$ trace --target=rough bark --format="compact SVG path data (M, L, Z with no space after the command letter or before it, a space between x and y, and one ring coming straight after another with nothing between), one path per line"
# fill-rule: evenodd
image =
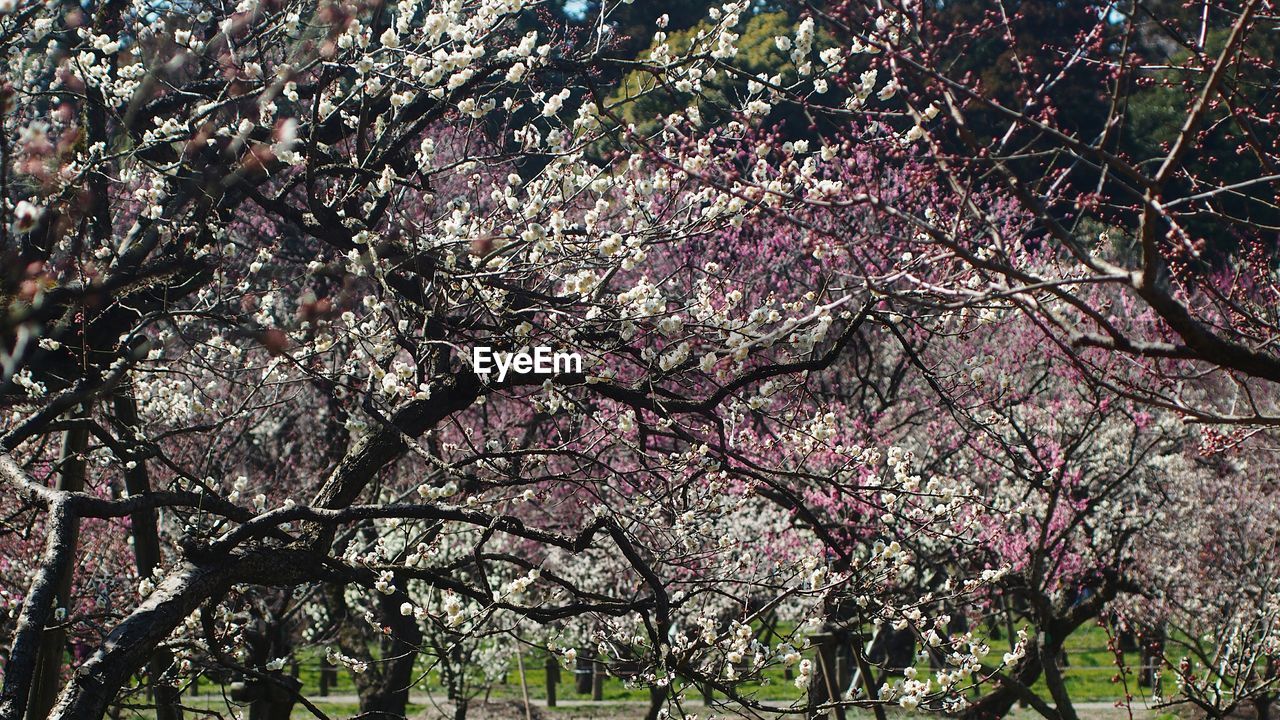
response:
M381 655L380 672L370 678L359 689L361 711L372 717L402 718L406 715L416 658L423 639L422 631L414 617L401 616L398 605L407 598L401 592L390 596L380 596L379 603L383 623L391 628L392 634L380 637ZM357 681L364 677L367 673L358 677Z
M44 630L40 644L27 712L27 720L44 720L55 702L61 682L61 670L65 654L67 634L61 622ZM88 437L87 429L82 425L77 425L63 432L59 463L59 473L56 489L61 492L81 492L84 487L86 468L85 453ZM70 546L60 567L54 568L57 589L54 600L55 607L68 611L72 581L72 567L75 561L75 550L78 540L79 518L71 515L63 541ZM86 413L82 411L76 415L82 416Z
M45 549L39 570L32 579L18 618L5 671L3 690L0 694L0 720L15 720L24 717L36 668L42 633L50 616L59 581L60 569L65 567L73 555L75 518L67 502L57 502L50 506Z
M136 569L140 577L150 577L162 560L156 514L155 509L145 508L131 513L130 518ZM174 686L161 680L173 661L172 653L160 648L152 657L147 667L156 703L156 720L182 720L181 692ZM140 424L136 401L129 393L116 393L113 404L118 421L130 439L135 437ZM138 458L132 468L125 467L125 485L129 496L133 497L152 492L145 462Z
M353 615L345 602L342 584L334 584L327 591L330 605L337 612L338 644L344 654L367 661L369 666L366 671L353 676L361 712L372 718L400 718L405 716L413 680L414 664L423 641L422 631L415 618L400 615L399 604L409 599L403 592L378 596L378 621L392 630L390 635L375 633L367 622ZM378 657L371 650L375 647L379 649Z
M392 417L388 425L360 439L333 471L311 503L315 507L333 509L345 507L353 503L376 473L403 453L407 448L405 437L417 437L450 415L471 405L479 395L481 387L478 378L470 372L453 377L449 386L436 392L435 398L410 402Z
M1017 702L1024 701L1049 720L1062 720L1064 709L1069 716L1074 717L1074 710L1069 701L1057 708L1050 705L1029 690L1045 671L1045 662L1052 662L1061 652L1066 638L1084 623L1096 617L1101 608L1116 596L1118 589L1116 583L1108 581L1102 584L1089 599L1067 607L1055 607L1050 618L1042 622L1042 631L1028 638L1024 656L992 691L972 702L960 717L966 720L987 720L1006 717ZM1061 702L1058 696L1065 695L1065 686L1053 689L1054 680L1047 678L1055 701ZM1060 673L1056 675L1058 683L1062 682Z
M155 649L184 619L207 599L238 583L288 586L328 578L323 557L311 551L272 549L247 553L216 562L197 565L188 561L176 568L135 611L112 631L94 654L77 669L50 716L58 720L97 720L102 717L124 683L148 661Z

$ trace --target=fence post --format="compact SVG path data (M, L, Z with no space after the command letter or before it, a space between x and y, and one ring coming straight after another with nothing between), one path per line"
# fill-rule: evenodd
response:
M574 673L575 691L580 695L585 695L591 692L592 688L592 670L591 661L579 654L575 664Z
M1166 639L1164 625L1158 625L1139 635L1141 643L1140 652L1140 668L1138 678L1139 687L1154 687L1157 678L1163 662L1164 645Z
M839 653L838 639L834 633L825 631L810 636L816 651L814 661L816 671L811 681L808 696L809 702L816 704L830 701L838 702L841 694L840 675L836 659ZM846 720L843 708L837 704L834 709L837 720Z
M328 696L330 688L330 664L327 657L323 657L320 662L319 679L319 695L322 697Z
M522 694L525 711L525 720L532 720L532 712L525 669L523 658L522 649L517 642L515 656L516 656Z
M559 679L559 666L554 656L548 656L545 666L546 674L546 698L548 707L555 707L557 703L556 694L556 686Z
M591 693L592 692L592 701L599 701L603 700L603 684L605 675L604 664L597 660L592 660L593 667Z

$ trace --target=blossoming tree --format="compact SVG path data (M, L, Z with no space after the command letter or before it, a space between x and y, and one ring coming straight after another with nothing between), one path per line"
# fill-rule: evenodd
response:
M578 23L521 0L360 2L243 1L238 6L0 3L0 45L12 70L3 91L3 290L0 461L6 528L3 580L12 610L0 718L96 718L151 691L158 717L181 717L181 696L200 673L243 680L257 717L324 712L282 670L303 641L326 645L329 659L358 673L362 711L403 716L419 654L451 673L458 717L465 712L466 657L538 645L572 664L580 655L653 688L650 716L682 712L692 688L710 689L744 712L824 713L889 705L944 710L1000 713L1043 671L1057 707L1035 704L1048 718L1071 718L1048 656L1122 589L1112 578L1136 526L1114 503L1155 503L1151 472L1180 454L1166 409L1204 420L1269 423L1268 275L1192 267L1187 213L1238 225L1216 200L1275 180L1209 181L1187 152L1218 105L1227 66L1256 71L1249 30L1266 21L1255 0L1237 14L1215 6L1183 66L1206 72L1158 171L1066 131L1034 92L1017 112L932 63L943 27L926 7L862 2L752 24L749 2L712 6L700 23L668 36L663 14L644 53L620 58L606 2ZM994 663L982 634L951 621L1015 585L1034 629ZM1068 230L1061 213L1089 205L1077 166L1097 174L1107 227L1132 226L1143 252L1133 266ZM954 384L965 351L999 358L1000 349L955 340L1012 317L1022 351L995 363L1023 392L988 386L973 366ZM1087 33L1058 60L1026 70L1023 91L1094 60L1120 85L1132 60ZM576 352L582 368L479 374L470 362L474 350ZM867 649L885 627L907 632L936 666L926 678ZM1226 108L1259 163L1272 162L1255 106ZM758 28L780 28L763 73L736 56ZM792 667L796 694L782 702L757 692L775 666ZM1106 14L1089 26L1099 38L1138 23ZM1247 394L1246 410L1222 407L1213 393L1226 386ZM997 130L988 141L965 113L978 106ZM1240 231L1240 252L1267 255L1258 233ZM1001 33L1019 16L981 21L974 34ZM1057 343L1052 361L1037 358L1031 336ZM1130 400L1162 409L1153 423Z
M263 688L264 718L308 702L283 675L290 597L268 589L364 588L368 613L411 650L423 635L396 616L474 634L512 617L540 624L595 615L600 657L639 661L645 681L661 687L692 677L729 692L773 662L799 663L800 635L767 649L755 637L747 599L804 613L835 593L876 597L875 574L827 570L816 522L776 522L787 552L744 566L740 519L805 509L781 476L817 483L812 467L867 478L882 476L877 454L833 446L826 403L773 398L830 365L865 319L868 287L782 286L736 257L689 264L753 219L804 207L778 190L814 199L840 190L834 154L787 147L799 175L733 180L741 163L720 153L748 129L741 121L696 139L693 113L653 137L619 140L663 147L609 163L587 152L616 131L592 73L608 64L596 41L531 24L518 3L426 7L407 2L394 6L245 4L230 11L24 6L4 15L6 49L18 69L7 91L8 207L3 466L9 511L25 517L40 554L10 568L21 593L6 666L0 717L97 717L130 693L128 678L145 674L164 715L180 715L178 692L198 668L223 668ZM500 381L471 372L467 351L473 346L570 348L586 357L586 370L547 378L522 372ZM688 52L644 61L655 77L691 84L731 60L738 8L726 6ZM801 443L759 465L732 449L748 426L787 433ZM768 251L800 271L820 268L803 243ZM406 669L385 668L394 706L407 698ZM605 584L573 567L605 557L616 572ZM897 494L903 470L885 475L877 497ZM744 121L769 110L758 98L739 110ZM897 559L882 552L859 561L866 571ZM362 670L368 661L335 651L334 658ZM797 682L810 683L812 660L803 660ZM69 665L62 649L70 635L78 648Z

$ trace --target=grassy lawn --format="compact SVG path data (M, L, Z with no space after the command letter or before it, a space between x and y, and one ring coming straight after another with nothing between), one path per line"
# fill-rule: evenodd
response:
M1117 674L1113 655L1107 648L1107 636L1101 628L1091 626L1080 630L1069 638L1066 644L1069 665L1063 671L1071 697L1076 702L1113 702L1124 697L1123 685L1113 681ZM349 717L359 712L356 703L348 701L357 692L350 672L341 668L336 674L336 683L329 687L329 696L336 696L332 702L319 695L321 650L299 652L298 678L302 681L304 694L329 716L335 718ZM780 668L767 672L766 682L756 685L753 695L762 700L787 702L800 698L800 693ZM545 653L531 650L524 655L525 677L530 698L536 702L546 699ZM606 701L648 702L649 696L646 688L629 688L621 679L609 677L603 683L603 696ZM428 672L424 661L414 691L415 701L427 693L443 702L446 694L437 671ZM505 681L497 683L489 692L488 699L513 701L522 699L520 679L513 663ZM221 692L216 685L206 681L199 686L200 696L188 697L187 703L194 708L226 711L223 700L204 694ZM561 668L556 697L565 701L590 701L590 693L577 693L571 669ZM1131 669L1127 679L1130 692L1138 702L1148 693L1146 689L1137 687L1137 680L1133 670L1138 662L1137 652L1126 653L1125 660ZM700 694L695 688L685 688L689 703L701 703ZM1039 696L1049 698L1042 679L1033 687ZM993 644L993 656L998 656L1006 648L998 641ZM146 713L132 715L126 713L124 717L148 718ZM554 712L571 712L571 704L558 709ZM923 678L929 670L926 664L919 667ZM295 717L311 717L299 707L303 714L295 713ZM426 709L426 705L415 706L415 712Z
M1111 701L1123 697L1123 686L1112 681L1117 673L1114 656L1107 648L1107 635L1101 628L1091 626L1079 630L1068 639L1066 645L1069 664L1064 673L1072 698L1079 701ZM545 699L545 653L530 651L524 655L525 675L531 699ZM779 667L767 672L768 683L758 687L759 697L774 700L794 699L800 693ZM643 688L627 688L622 680L610 677L604 681L603 693L606 700L648 701L648 690ZM307 691L313 696L319 691L319 654L301 658L299 677ZM491 690L490 697L500 699L518 699L522 696L518 673L513 663L505 683L499 683ZM572 669L561 668L556 696L568 700L590 700L590 693L580 694L575 691ZM429 691L440 697L445 696L437 672L430 672L418 685L417 691ZM334 694L352 694L356 691L349 672L340 669L336 687L330 691ZM1125 653L1125 660L1132 671L1128 678L1131 694L1140 695L1132 669L1137 667L1139 658L1136 652ZM1048 697L1042 680L1035 688L1042 696ZM1003 652L1003 647L993 647L993 656ZM928 669L925 664L919 667L923 676ZM419 673L426 673L426 663Z

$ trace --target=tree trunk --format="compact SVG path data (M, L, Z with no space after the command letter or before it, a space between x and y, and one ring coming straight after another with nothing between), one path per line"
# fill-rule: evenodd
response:
M1058 659L1062 653L1064 638L1051 637L1048 632L1044 632L1040 643L1041 663L1046 685L1055 704L1056 711L1062 720L1077 720L1077 716L1058 663Z
M332 579L323 571L323 555L312 551L280 548L265 552L248 552L200 565L185 561L167 574L158 588L133 612L116 626L93 654L77 669L50 717L60 720L101 718L125 682L145 665L157 646L193 611L206 600L236 583L246 583L288 587L305 582L313 582Z
M650 703L644 720L657 720L661 712L665 705L670 692L670 685L659 687L657 685L649 687Z
M42 635L26 716L30 720L45 720L54 706L61 683L60 673L65 654L66 632L59 621L59 626L46 629ZM60 473L56 486L59 491L76 492L83 490L86 470L85 452L89 432L84 425L76 425L63 433L59 462ZM58 577L54 606L67 612L72 581L71 569L75 562L75 548L78 538L78 518L72 518L67 541L71 548L63 567L57 569ZM87 413L83 408L73 415L77 418L84 417Z
M65 502L56 502L50 508L45 547L38 572L33 576L17 620L4 671L3 691L0 695L0 720L18 720L24 717L37 670L41 640L56 598L60 571L72 563L74 556L75 515ZM8 473L23 473L7 456L0 456L0 469Z
M260 680L254 683L249 691L254 695L249 707L249 720L290 720L296 700L296 692L301 684L294 678L283 676L267 680Z
M1039 643L1039 635L1029 638L1026 648L1026 656L1012 670L1008 675L1009 681L1001 680L994 690L973 702L968 706L960 717L966 720L989 720L1006 717L1018 701L1026 701L1047 717L1056 718L1056 714L1043 701L1039 701L1029 689L1039 677L1042 671Z
M381 637L381 662L377 688L366 695L362 690L360 701L361 711L367 713L381 712L390 717L405 717L407 710L418 651L423 642L423 633L414 616L404 616L399 611L399 605L408 598L402 591L379 597L383 623L391 628L392 633Z
M332 586L328 592L331 606L336 610L340 626L338 643L344 653L369 662L369 670L354 676L360 710L371 718L401 718L406 714L418 651L423 642L423 635L416 618L399 613L399 605L409 598L401 590L389 595L380 595L378 605L380 623L392 630L389 635L371 633L368 624L350 615L341 586ZM370 649L376 645L380 656L375 658Z
M139 577L147 579L162 562L156 513L153 509L141 509L130 514L132 536L134 541L135 563ZM172 684L163 680L163 676L173 663L173 655L165 649L158 649L148 664L148 673L156 702L156 720L182 720L181 691ZM140 423L135 399L125 391L114 396L114 410L128 440L136 442ZM134 467L125 469L125 485L129 496L133 497L152 492L144 459L133 459Z

